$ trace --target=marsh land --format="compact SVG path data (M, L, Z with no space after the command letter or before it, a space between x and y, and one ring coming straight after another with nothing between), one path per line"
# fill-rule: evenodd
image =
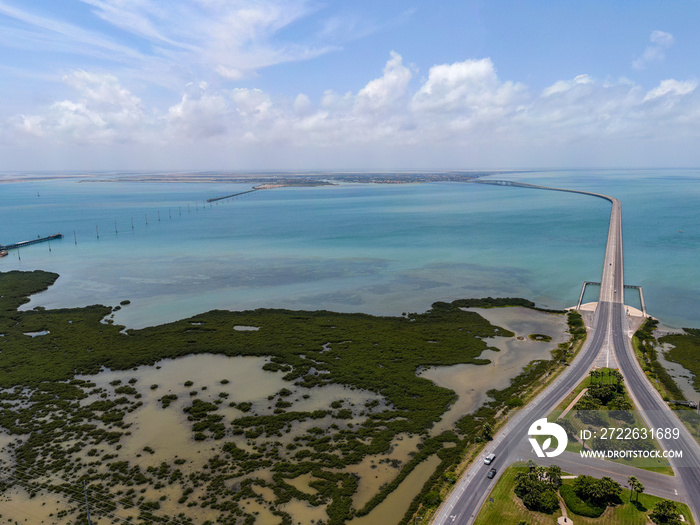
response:
M539 378L565 356L570 344L565 314L493 308L503 325L517 324L517 333L491 323L472 308L533 304L517 299L464 300L435 304L427 312L396 317L268 309L240 312L212 311L173 323L136 330L114 324L113 314L129 305L128 299L114 307L95 305L86 308L18 310L28 297L50 287L58 275L38 271L0 273L0 422L2 426L3 518L40 508L41 523L71 523L84 518L84 497L76 487L87 486L95 520L101 515L146 522L191 523L344 523L353 518L376 520L393 493L401 496L400 510L408 516L428 490L462 459L465 449L534 388ZM460 376L468 386L476 370L487 370L494 381L485 398L474 398L453 383ZM534 334L548 329L554 340L549 343L528 338L530 325Z

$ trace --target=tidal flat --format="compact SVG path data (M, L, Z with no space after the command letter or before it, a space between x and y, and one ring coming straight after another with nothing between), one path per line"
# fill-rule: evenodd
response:
M515 306L504 308L468 308L489 321L493 325L501 327L516 335L512 337L497 337L485 340L494 348L485 350L479 357L490 361L489 365L481 366L462 364L440 367L433 367L421 372L420 376L429 379L439 386L450 389L458 395L458 399L434 426L431 432L438 433L452 429L457 421L465 414L472 413L488 399L487 391L491 389L503 389L532 362L551 359L552 347L569 340L567 319L564 315L543 312ZM531 340L530 334L548 334L552 339L548 342Z
M3 518L22 520L42 501L41 522L70 523L84 519L84 494L76 487L87 486L94 519L113 516L139 523L301 523L338 524L383 513L393 494L401 495L402 505L391 504L398 523L429 486L460 459L466 445L553 366L553 360L539 359L497 392L489 391L489 400L439 433L432 432L459 396L416 373L434 367L465 365L481 368L491 363L482 357L497 341L515 339L517 334L489 322L468 307L529 303L511 299L466 300L434 304L428 312L397 317L265 309L242 312L213 311L173 323L139 330L125 329L111 321L115 311L128 305L49 310L17 310L31 296L50 286L58 276L44 272L9 272L0 275L0 395L0 408L4 509ZM549 343L556 359L563 344ZM24 334L46 330L39 338Z

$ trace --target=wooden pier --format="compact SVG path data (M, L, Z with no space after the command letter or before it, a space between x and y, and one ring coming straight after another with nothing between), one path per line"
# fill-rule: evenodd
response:
M45 242L57 239L62 239L64 236L60 233L55 234L46 237L39 237L36 239L18 242L18 243L7 245L0 245L0 250L9 250L21 248L34 244Z

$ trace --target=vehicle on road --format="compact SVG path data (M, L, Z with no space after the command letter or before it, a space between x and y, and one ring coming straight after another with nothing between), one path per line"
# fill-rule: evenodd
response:
M488 465L492 463L496 456L496 455L492 453L493 454L488 454L486 457L485 455L484 462L487 466Z
M497 472L498 471L494 468L491 468L487 474L487 478L492 479L494 478Z

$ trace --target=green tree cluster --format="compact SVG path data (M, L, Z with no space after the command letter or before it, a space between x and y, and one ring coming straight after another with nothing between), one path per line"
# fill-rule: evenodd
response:
M651 521L658 525L681 525L685 522L681 521L681 516L674 502L667 500L661 500L655 507L650 516Z
M551 514L559 508L559 503L557 493L561 484L561 468L555 465L546 468L537 465L533 462L529 462L527 471L518 473L515 478L515 494L520 497L524 505L530 510Z
M585 475L582 475L577 477L573 484L574 489L577 495L584 501L592 505L605 508L607 506L621 503L620 497L622 490L621 485L608 477L604 477L600 479Z

